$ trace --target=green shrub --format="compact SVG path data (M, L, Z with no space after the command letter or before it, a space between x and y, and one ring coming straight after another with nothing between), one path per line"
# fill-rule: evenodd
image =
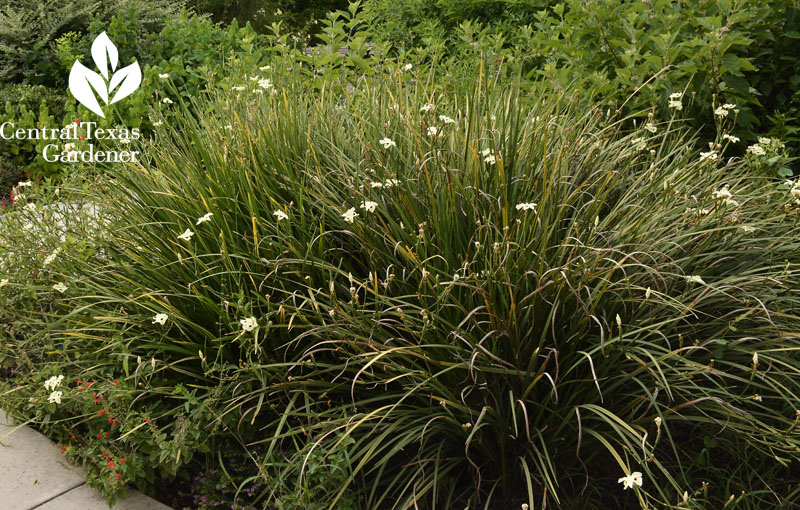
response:
M132 8L137 12L136 22L147 27L150 32L157 32L164 23L166 18L176 17L185 0L115 0L111 1L83 0L58 1L54 0L8 0L0 10L0 82L41 84L58 87L65 83L67 75L59 61L58 41L70 33L85 34L91 22L107 23L115 16Z
M143 165L117 167L112 185L93 196L110 223L83 238L100 256L80 256L65 248L66 275L18 270L15 256L6 257L10 283L2 291L45 293L59 280L69 285L43 316L19 313L8 323L28 336L4 335L0 345L18 373L0 404L39 422L91 467L92 483L113 495L119 488L103 455L109 430L117 456L136 459L120 476L145 488L154 472L171 477L223 437L268 448L258 478L267 482L259 503L303 506L304 496L333 509L346 500L361 508L518 508L522 503L582 508L669 507L708 507L720 508L741 490L740 506L763 507L778 498L794 502L793 475L800 438L796 429L800 267L797 233L800 184L775 185L725 156L721 131L708 152L698 156L679 120L637 127L594 108L580 107L584 91L524 96L484 83L447 95L397 69L384 84L367 81L348 94L313 93L310 82L275 81L279 94L219 91L158 128ZM110 430L75 381L95 381L122 424ZM62 404L49 404L43 381L65 374ZM643 472L643 487L624 492L617 479L636 471ZM312 484L321 471L330 486ZM6 241L25 244L23 232Z
M669 90L679 90L687 86L697 97L696 109L690 113L713 125L712 95L716 95L719 103L735 103L739 108L738 122L752 140L766 108L760 101L771 93L763 82L767 75L782 74L782 86L787 85L785 75L797 71L771 51L778 40L791 42L785 16L793 2L772 2L768 3L713 1L682 5L662 0L649 3L585 2L567 2L558 10L540 14L533 26L531 55L543 61L539 73L548 77L575 73L593 77L597 85L603 87L618 106L628 94L641 90L629 105L633 109L644 109L653 104ZM644 86L652 78L652 85ZM774 103L766 111L774 110Z
M426 38L446 38L452 50L467 42L460 39L459 29L462 24L479 25L486 29L487 36L501 34L508 37L518 31L520 25L532 22L535 13L548 7L552 2L539 0L530 2L487 0L414 0L403 2L391 2L384 0L365 0L364 8L370 17L374 18L373 35L409 49L422 46Z
M17 85L0 86L0 106L3 110L1 125L7 122L13 123L14 129L51 128L61 128L65 122L69 107L69 99L62 93L43 86ZM6 177L0 179L0 194L4 194L25 174L34 179L53 175L58 172L57 164L45 161L41 156L44 146L50 142L45 140L6 138L0 137L0 152ZM6 134L12 133L13 129L7 129Z
M21 0L6 2L0 13L0 82L25 82L36 84L51 83L57 70L56 59L51 47L52 43L62 34L72 31L79 31L89 23L92 13L99 5L99 1L44 2Z

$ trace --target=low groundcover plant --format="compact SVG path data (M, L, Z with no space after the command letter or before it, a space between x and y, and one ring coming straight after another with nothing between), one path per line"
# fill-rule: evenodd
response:
M204 115L178 115L156 129L157 142L144 146L145 161L122 166L92 198L112 220L101 232L87 234L98 256L59 255L72 263L59 275L37 284L40 293L60 281L66 286L40 314L12 318L31 334L25 339L3 333L3 350L21 352L0 403L47 424L96 474L95 483L114 495L116 474L145 488L155 477L179 474L189 462L233 437L253 454L253 475L238 487L263 508L715 508L734 503L761 508L797 498L799 358L800 246L793 184L779 186L750 172L746 162L699 155L678 121L629 130L632 122L580 104L578 90L534 97L477 82L471 92L437 96L423 84L367 82L347 95L305 94L294 85L276 83L279 94L222 94L192 105ZM42 384L61 375L59 403ZM17 280L0 294L22 292L26 284Z

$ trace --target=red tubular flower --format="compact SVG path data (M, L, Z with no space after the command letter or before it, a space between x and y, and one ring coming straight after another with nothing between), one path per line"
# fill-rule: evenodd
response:
M113 461L109 461L107 465L109 468L113 469L115 465Z
M120 459L120 462L123 464L125 464L126 460L123 458L124 459Z
M102 409L99 411L99 415L102 416L104 413L104 409Z
M100 439L101 438L101 434L99 432L96 437L98 438L96 439Z
M116 474L116 475L118 479L121 479L122 475L119 473Z

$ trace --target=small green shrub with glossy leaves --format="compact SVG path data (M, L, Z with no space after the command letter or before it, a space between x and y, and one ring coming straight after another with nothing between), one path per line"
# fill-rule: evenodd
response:
M25 174L35 179L55 174L58 170L56 164L45 161L41 156L42 150L49 141L30 139L18 139L13 137L13 132L19 129L35 129L41 127L62 127L61 121L68 115L69 101L66 95L43 86L15 85L7 85L0 88L0 108L2 108L2 124L9 123L4 130L4 136L0 138L0 153L8 176L0 180L0 193L5 194Z

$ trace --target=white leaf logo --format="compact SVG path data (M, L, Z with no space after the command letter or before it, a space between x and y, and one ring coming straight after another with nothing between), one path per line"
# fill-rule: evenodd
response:
M116 72L112 77L109 84L109 95L118 85L119 88L110 103L111 105L133 93L139 86L142 80L141 70L137 62L130 65Z
M108 64L110 61L112 73L115 70L118 62L118 50L108 37L106 32L102 32L94 41L91 48L91 53L94 61L100 71L106 80L108 80Z
M107 104L108 100L107 86L103 78L97 73L87 68L76 60L71 70L69 78L69 89L78 101L90 110L103 118L104 116L103 112L92 90L93 88Z
M116 72L118 61L118 50L104 31L94 41L91 48L92 57L101 74L92 71L76 60L71 70L69 78L69 90L78 101L94 113L104 118L105 116L96 95L107 105L117 102L133 93L141 84L142 76L138 61ZM109 98L116 88L116 92L109 102ZM109 69L112 74L109 78Z

